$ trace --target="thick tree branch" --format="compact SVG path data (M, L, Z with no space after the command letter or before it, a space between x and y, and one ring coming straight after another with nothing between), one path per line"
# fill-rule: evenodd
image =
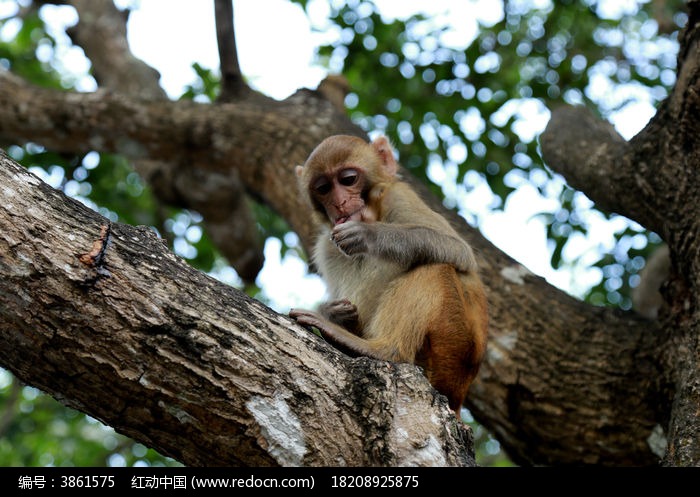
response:
M317 91L322 94L324 98L330 102L340 111L345 112L345 99L351 89L346 78L341 75L328 75L318 86Z
M697 415L700 410L700 307L697 297L700 293L700 210L700 125L697 117L700 113L700 1L692 0L688 2L689 21L681 34L676 85L670 95L660 106L657 113L647 126L627 144L609 133L610 126L595 120L583 110L568 108L557 110L541 139L544 159L552 168L562 173L573 186L585 192L601 207L628 216L661 235L668 244L671 262L670 271L662 292L668 305L660 317L662 331L658 334L663 344L658 359L658 391L663 392L661 405L671 404L670 411L661 408L658 416L667 427L668 447L663 462L669 465L697 465L700 460L700 420Z
M666 400L659 396L657 385L660 344L657 322L646 321L633 313L625 313L609 308L595 308L574 299L555 289L479 237L470 237L471 242L484 259L479 260L488 289L490 324L489 345L485 361L466 403L477 419L491 429L513 459L520 464L545 464L644 465L655 464L661 455L652 451L649 439L655 431L664 432L655 408Z
M700 125L697 117L700 113L700 22L697 16L700 9L696 0L689 4L690 21L683 31L677 82L670 96L661 104L657 113L646 127L628 143L608 123L595 118L590 111L582 107L563 107L553 110L551 119L541 137L543 157L550 167L563 175L571 186L584 192L602 209L621 214L660 234L667 242L676 234L695 230L690 224L697 216L688 216L688 205L698 205L700 201L700 171L696 166L700 158Z
M603 209L624 214L624 205L620 199L626 196L626 188L629 181L627 171L622 165L624 154L628 151L627 143L614 129L610 123L595 118L590 110L584 107L574 107L566 106L554 110L547 126L540 138L543 156L549 166L564 176L572 187L583 191Z
M79 23L66 31L73 41L82 48L91 62L93 75L101 87L147 99L164 99L168 96L158 83L160 74L153 68L134 56L130 51L127 40L127 29L128 11L119 11L111 0L69 0L69 4L75 8L79 15Z
M112 223L46 185L0 153L0 362L22 379L144 443L190 465L473 465L469 433L454 417L443 398L436 403L433 390L416 367L346 357L309 332L238 291L199 273L168 251L150 230Z
M245 282L253 282L263 264L262 241L253 215L245 198L244 188L236 173L211 178L195 171L188 174L175 174L171 164L157 160L142 159L133 161L135 168L150 185L158 198L165 202L199 211L205 219L205 228L214 242ZM81 21L68 32L74 41L81 46L92 63L93 73L101 88L110 89L125 95L151 100L167 100L167 95L158 84L159 73L133 55L128 46L126 31L127 15L117 9L111 0L69 0L78 12ZM93 35L97 32L101 33L99 37Z
M293 225L300 229L299 233L304 239L311 235L312 228L307 215L300 210L295 186L294 166L302 162L313 148L329 134L342 133L364 136L363 132L315 92L301 91L281 103L264 97L216 106L186 101L149 101L104 91L88 94L54 91L35 87L5 71L0 71L0 138L21 143L32 140L56 151L81 152L92 150L119 153L133 159L159 159L171 163L173 170L168 172L174 179L193 168L208 174L215 172L208 181L225 182L230 175L239 175L248 191L283 215ZM221 184L220 192L225 192L225 184Z

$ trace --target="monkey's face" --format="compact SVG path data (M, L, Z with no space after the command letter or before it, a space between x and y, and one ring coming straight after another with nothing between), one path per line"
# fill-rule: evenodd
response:
M297 166L296 173L302 193L309 199L315 211L327 218L332 227L350 221L368 221L377 217L377 213L366 209L368 192L376 183L394 181L397 166L390 146L386 140L378 140L370 144L359 138L351 136L338 135L327 138L314 149L303 166Z
M361 168L340 166L317 176L310 181L309 192L315 204L322 207L332 226L338 225L350 221L362 221L362 212L365 207L364 193L367 180L364 172Z

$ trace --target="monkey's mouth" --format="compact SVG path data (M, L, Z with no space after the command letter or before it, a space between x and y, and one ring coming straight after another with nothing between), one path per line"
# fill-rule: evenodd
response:
M349 214L336 217L335 222L336 226L344 223L350 221L357 221L361 220L361 214L362 210L360 208L360 210L353 212Z

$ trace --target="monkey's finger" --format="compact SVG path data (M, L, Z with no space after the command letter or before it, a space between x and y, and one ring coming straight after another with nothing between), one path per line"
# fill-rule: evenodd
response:
M347 255L351 255L366 252L367 250L367 244L361 230L349 229L351 230L344 230L333 233L333 240L335 244L341 251Z
M347 299L342 299L338 300L332 301L328 303L329 309L336 311L357 311L356 306Z

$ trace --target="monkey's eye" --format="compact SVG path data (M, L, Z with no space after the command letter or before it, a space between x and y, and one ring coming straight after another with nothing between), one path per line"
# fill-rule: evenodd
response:
M320 195L325 195L330 192L332 184L325 178L318 178L313 184L313 188L316 193Z
M355 184L359 178L359 174L357 170L353 169L345 169L339 173L338 178L339 183L344 186L351 186Z

